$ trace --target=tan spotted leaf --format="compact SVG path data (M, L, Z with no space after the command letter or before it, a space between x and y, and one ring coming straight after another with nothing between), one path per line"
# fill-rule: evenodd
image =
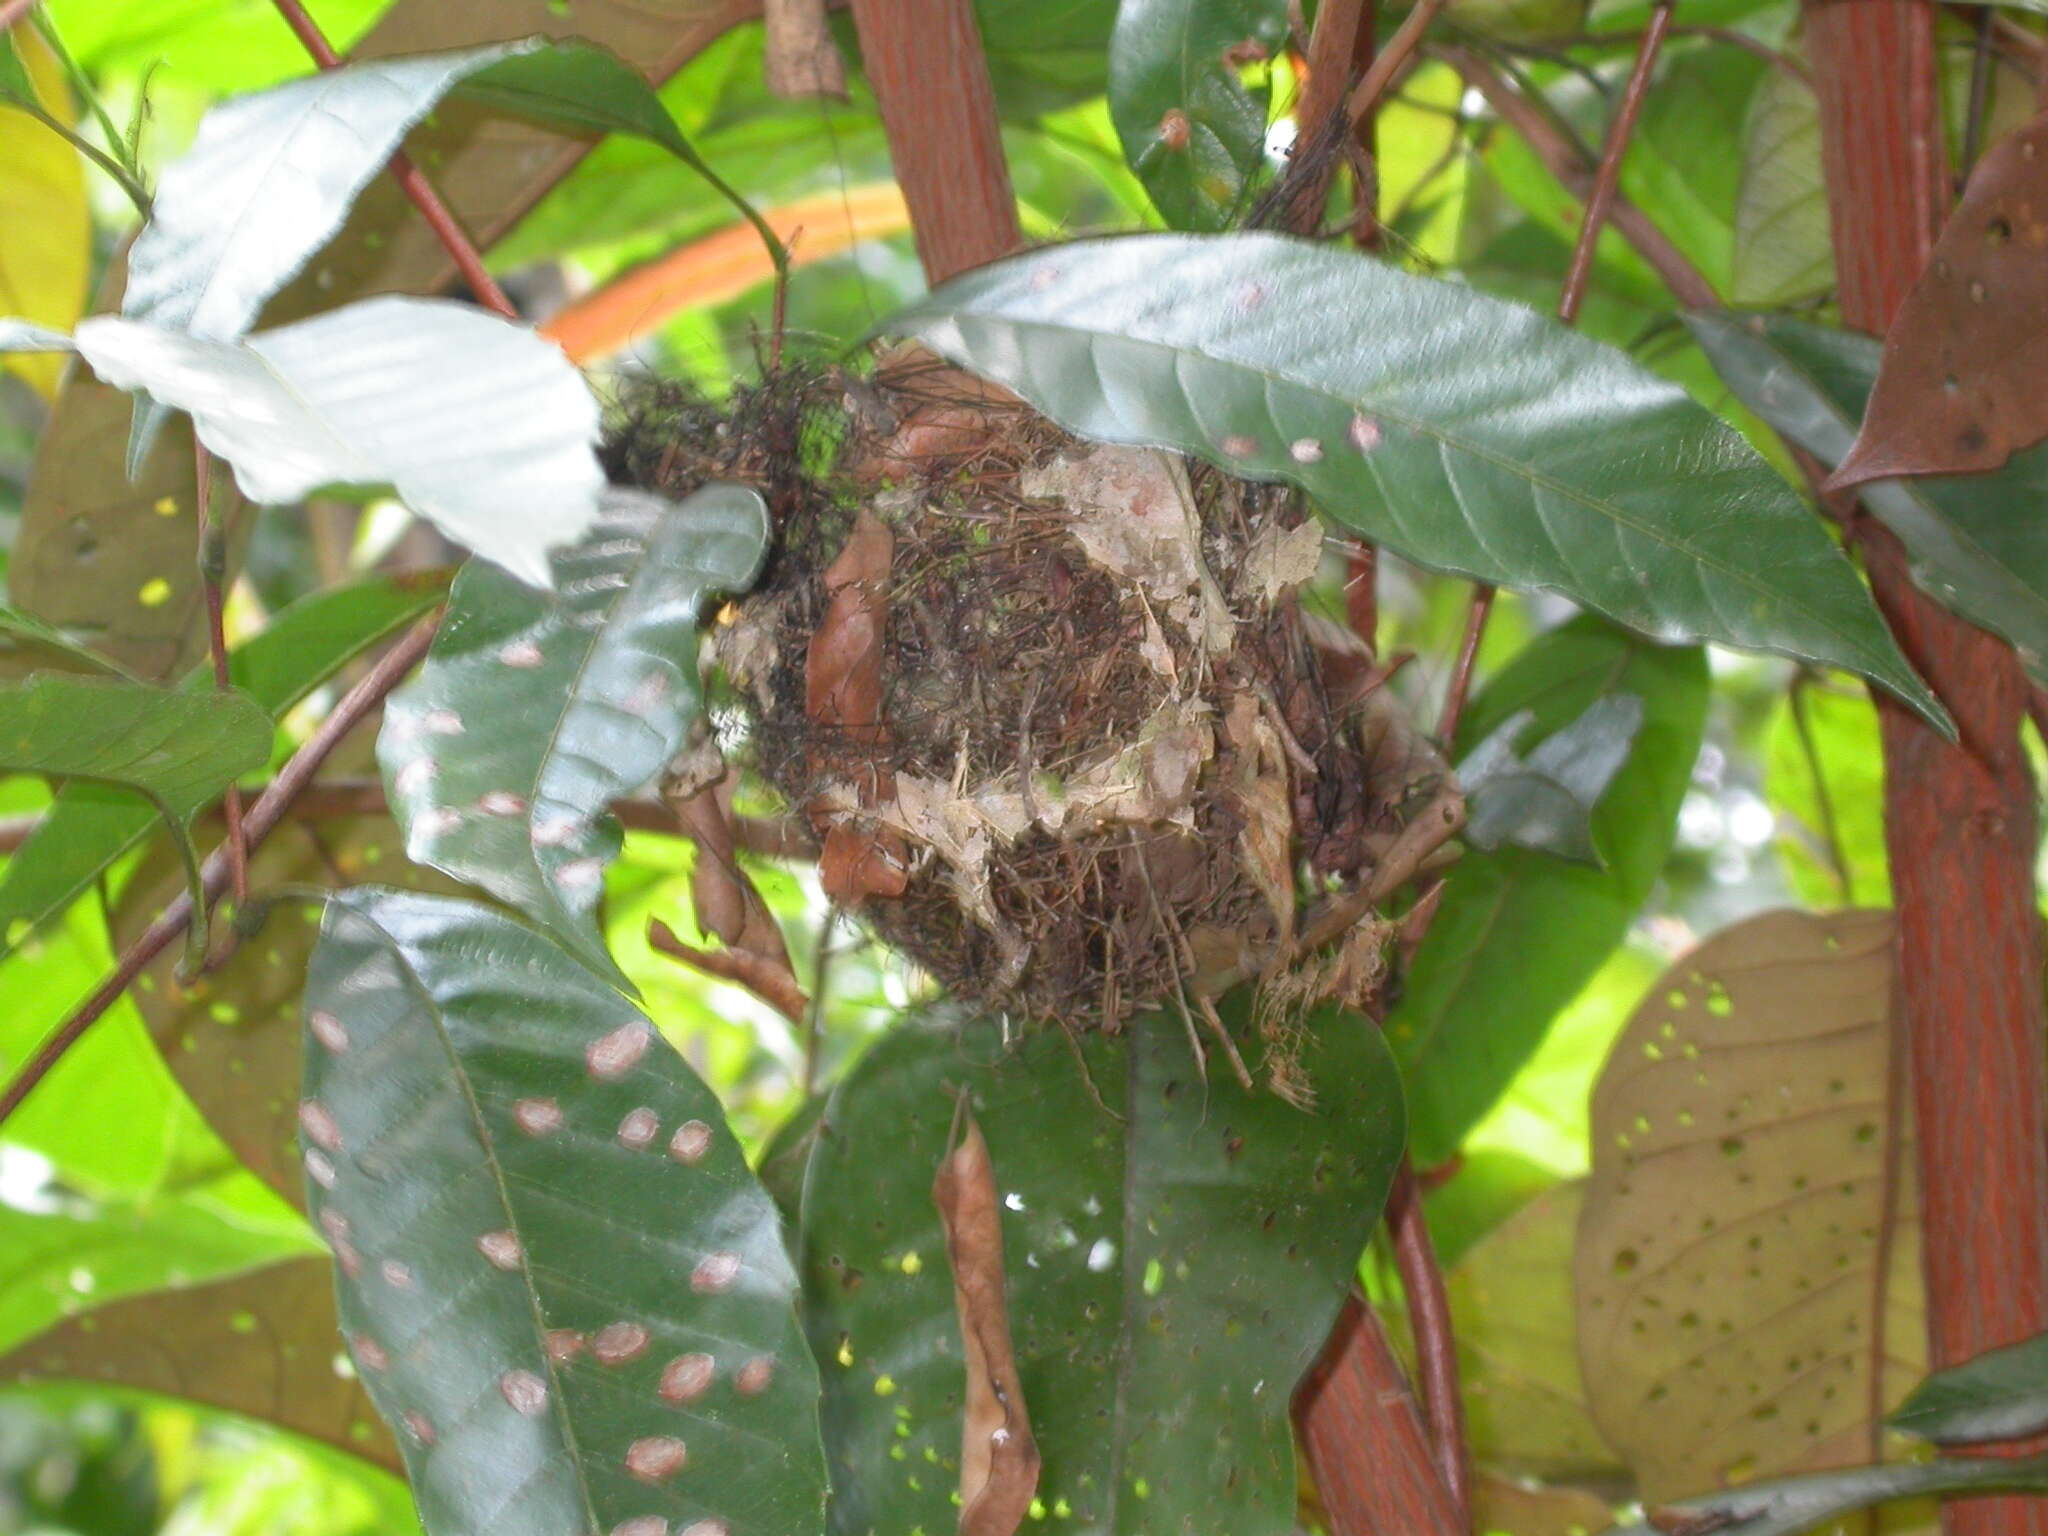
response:
M1616 1043L1592 1095L1593 1162L1575 1257L1581 1359L1594 1418L1634 1471L1644 1499L1655 1502L1778 1475L1879 1460L1882 1412L1900 1400L1923 1371L1916 1221L1902 1104L1894 1098L1891 914L1869 910L1825 915L1779 910L1727 928L1671 968L1652 989Z
M145 1391L264 1420L396 1471L399 1452L339 1352L330 1266L316 1255L292 1259L209 1284L134 1295L68 1319L0 1359L0 1382L76 1380Z
M356 1368L398 1439L423 1522L432 1535L557 1536L563 1531L703 1536L792 1536L821 1528L825 1493L817 1369L796 1319L797 1282L772 1199L751 1171L712 1094L635 1007L545 935L493 909L465 901L362 886L330 899L307 980L304 1096L298 1106L310 1211L335 1248L341 1321Z

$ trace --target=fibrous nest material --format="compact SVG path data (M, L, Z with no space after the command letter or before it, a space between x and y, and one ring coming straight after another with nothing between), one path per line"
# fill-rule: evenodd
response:
M1367 648L1296 601L1322 558L1322 529L1289 490L1237 479L1166 452L1081 442L1004 393L916 354L883 359L873 376L786 374L740 394L724 412L669 395L635 403L611 453L614 476L677 495L715 478L760 487L775 516L777 541L762 583L714 626L713 651L749 717L734 750L812 824L826 890L957 995L1075 1027L1115 1026L1140 1007L1201 1004L1218 981L1262 976L1276 999L1366 1002L1380 978L1380 930L1364 930L1313 965L1294 952L1304 903L1362 882L1448 778L1434 749L1407 725Z

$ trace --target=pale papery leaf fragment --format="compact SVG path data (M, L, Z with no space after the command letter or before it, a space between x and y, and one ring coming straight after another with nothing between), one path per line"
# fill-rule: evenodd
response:
M965 1388L961 1455L959 1536L1012 1536L1028 1513L1036 1491L1040 1460L1014 1356L1005 1286L1000 1202L987 1143L963 1100L958 1142L940 1165L932 1190L944 1230L962 1342Z

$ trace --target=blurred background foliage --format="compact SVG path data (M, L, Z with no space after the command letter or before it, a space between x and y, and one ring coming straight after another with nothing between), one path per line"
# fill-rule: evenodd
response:
M1705 934L1768 907L1885 904L1875 716L1862 690L1776 662L1716 653L1706 739L1685 790L1672 849L1642 910L1446 1168L1435 1171L1431 1215L1462 1308L1481 1304L1485 1290L1464 1262L1518 1215L1567 1198L1589 1166L1588 1092L1617 1034L1662 968ZM65 1318L135 1291L204 1280L318 1248L302 1219L237 1162L176 1085L133 1002L124 1000L10 1123L0 1150L0 1352ZM49 1387L0 1394L0 1533L340 1536L414 1528L403 1487L359 1461L259 1425L138 1396ZM1736 301L1825 311L1831 282L1812 99L1799 80L1796 0L1690 0L1628 158L1623 190ZM921 290L871 95L856 75L846 104L778 101L762 85L760 28L741 25L687 64L661 94L706 159L764 210L793 218L799 262L787 305L791 345L823 358ZM714 397L758 371L769 304L766 261L734 235L733 213L692 172L647 143L604 142L493 252L493 263L537 319L644 262L675 271L633 344L605 364L606 387L645 373L689 380ZM651 915L689 932L688 845L634 832L607 888L610 945L665 1031L728 1102L736 1130L756 1148L926 983L827 914L811 871L754 860L755 879L787 930L800 975L823 978L809 1038L756 1000L652 954L643 936ZM1393 258L1548 308L1562 276L1578 206L1447 65L1417 68L1380 115L1380 208ZM1103 94L1112 0L980 0L1026 233L1043 240L1158 222L1120 153ZM267 0L49 0L47 17L106 110L80 131L133 133L145 169L179 152L210 102L305 72L308 64ZM1595 144L1647 5L1454 0L1450 16L1499 62L1545 90L1570 131ZM230 620L244 634L293 596L377 563L414 534L393 507L319 506L261 521ZM135 869L131 860L60 923L0 959L0 1060L17 1063L109 967L109 919ZM1603 240L1582 326L1666 374L1778 452L1717 383L1655 275L1610 232ZM1465 590L1384 560L1382 646L1416 654L1398 680L1422 704L1442 687L1464 612ZM46 401L31 378L0 374L0 583ZM95 170L68 194L90 213L90 293L133 220L131 204ZM1563 602L1502 596L1481 660L1483 677L1570 611ZM338 47L355 42L386 9L385 0L317 0L309 7ZM1271 165L1283 165L1296 84L1284 58L1272 63ZM0 780L0 818L17 827L47 801L40 784ZM0 207L9 205L10 147L45 130L0 107ZM1342 618L1344 552L1333 543L1315 602ZM195 1003L226 1029L238 1027L232 981ZM473 0L446 9L456 42L464 14L538 6L537 0ZM1993 132L2027 107L2023 81L1994 98ZM1953 85L1968 67L1968 36L1949 38Z

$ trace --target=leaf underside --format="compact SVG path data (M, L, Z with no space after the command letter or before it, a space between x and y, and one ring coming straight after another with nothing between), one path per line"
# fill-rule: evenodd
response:
M1839 666L1875 679L1946 729L1946 714L1902 658L1856 573L1787 484L1723 422L1624 355L1520 306L1323 245L1252 233L1222 237L1147 235L1055 246L957 277L886 325L1011 388L1068 428L1091 438L1181 448L1245 476L1300 484L1329 516L1426 566L1514 588L1555 590L1639 632L1664 640L1698 639Z
M634 1520L730 1536L796 1536L819 1529L825 1486L816 1422L817 1374L795 1314L796 1277L782 1245L779 1217L724 1124L716 1098L633 1008L542 935L475 903L363 887L330 900L307 986L306 1096L301 1105L310 1210L336 1250L341 1319L358 1372L398 1438L425 1525L436 1536L487 1529L502 1536L604 1533Z
M583 543L556 555L554 593L540 592L487 565L472 562L457 579L443 626L417 679L392 697L379 747L384 777L412 859L473 883L527 913L599 970L615 976L593 918L604 866L618 846L607 805L646 786L681 749L701 707L695 659L699 612L711 592L745 590L760 566L767 540L767 509L756 492L735 486L709 486L680 503L616 487L603 496L601 520Z

